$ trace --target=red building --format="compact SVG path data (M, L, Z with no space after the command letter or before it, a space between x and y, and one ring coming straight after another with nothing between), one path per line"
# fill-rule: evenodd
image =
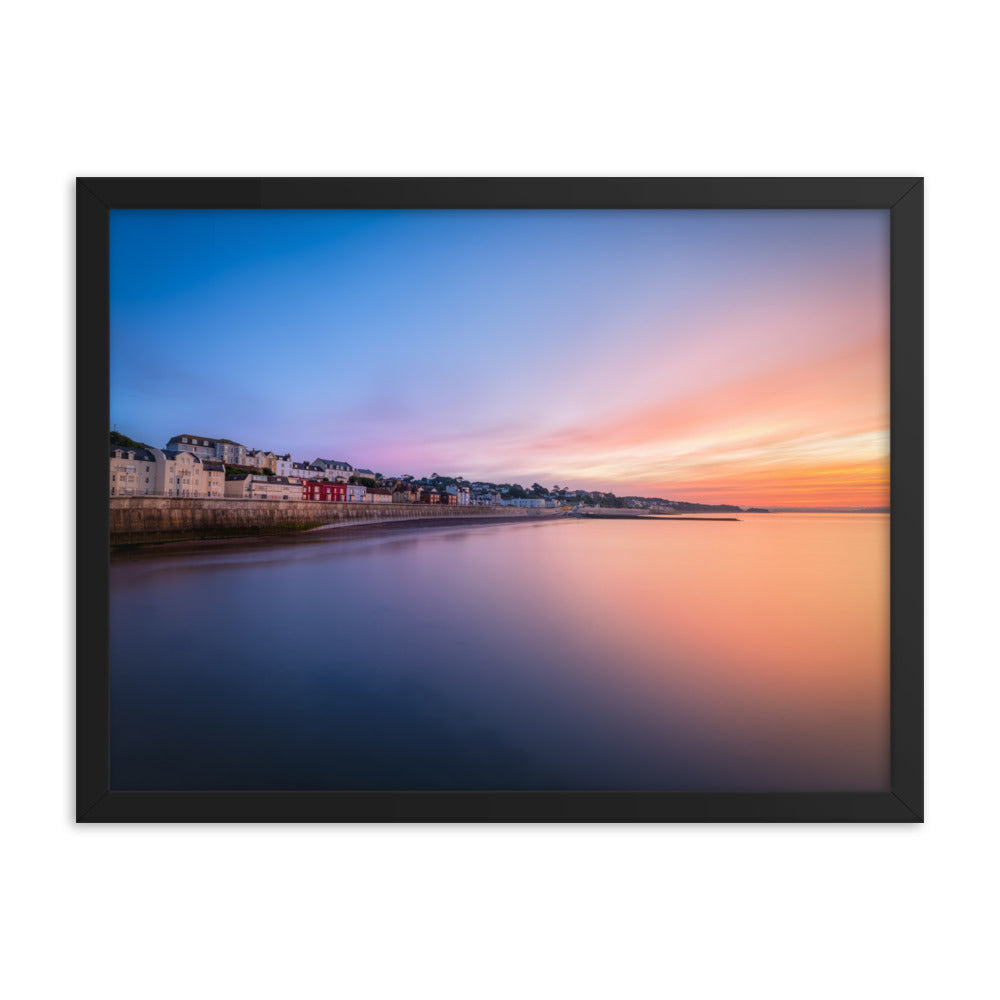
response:
M365 487L356 484L340 483L333 483L325 481L305 480L303 484L303 500L309 500L339 502L363 502L365 494Z
M303 499L317 501L331 501L344 499L335 493L339 484L307 480L303 482Z

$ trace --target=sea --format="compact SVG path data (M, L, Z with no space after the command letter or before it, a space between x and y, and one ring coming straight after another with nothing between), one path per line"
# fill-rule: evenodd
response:
M878 791L889 788L889 515L875 513L739 514L737 520L551 518L504 523L333 529L291 539L158 547L112 556L110 595L110 783L114 790L559 790Z

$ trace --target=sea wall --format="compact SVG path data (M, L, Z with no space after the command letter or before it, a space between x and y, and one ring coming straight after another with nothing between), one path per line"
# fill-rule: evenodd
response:
M555 511L506 507L463 507L448 505L345 503L318 501L295 501L193 498L140 497L110 497L110 541L112 546L147 544L176 541L262 535L278 535L307 530L337 523L359 523L436 518L465 519L485 519L551 516Z

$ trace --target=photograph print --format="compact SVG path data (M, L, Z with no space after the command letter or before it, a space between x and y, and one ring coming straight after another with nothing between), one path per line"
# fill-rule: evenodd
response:
M890 787L889 534L890 212L886 209L122 209L110 214L109 632L109 787L112 792L887 792Z

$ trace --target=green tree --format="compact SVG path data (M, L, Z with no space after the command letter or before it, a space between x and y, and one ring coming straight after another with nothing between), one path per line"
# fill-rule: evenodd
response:
M249 474L254 475L262 475L266 474L264 470L259 469L255 467L230 464L224 466L226 475L235 475L244 476Z
M150 447L147 444L135 441L125 435L114 430L110 432L110 446L117 447L135 449L141 449Z

